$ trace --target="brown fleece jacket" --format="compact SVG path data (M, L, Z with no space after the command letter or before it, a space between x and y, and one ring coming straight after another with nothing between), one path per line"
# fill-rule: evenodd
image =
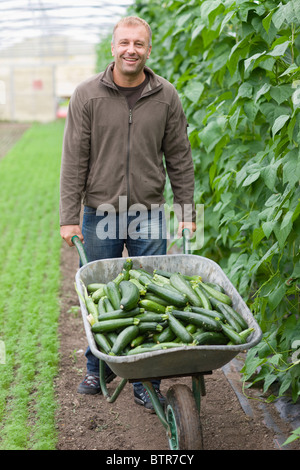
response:
M126 196L128 205L142 204L149 210L153 204L159 205L164 203L164 191L166 176L165 167L169 176L174 196L174 205L183 208L185 204L191 209L189 219L196 219L193 199L194 189L194 171L189 140L187 134L187 121L177 91L168 81L157 75L149 68L145 67L149 80L133 109L129 109L126 98L122 95L113 82L112 62L105 71L86 80L77 87L71 98L66 121L62 154L60 188L60 225L79 224L81 203L96 208L101 204L111 204L118 212L119 196ZM180 221L182 216L176 211Z

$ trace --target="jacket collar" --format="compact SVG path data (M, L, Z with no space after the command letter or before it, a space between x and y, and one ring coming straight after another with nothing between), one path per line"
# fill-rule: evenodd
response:
M148 83L143 91L142 95L150 94L155 92L162 88L162 83L159 78L149 67L145 66L144 71L148 74L149 78ZM102 84L111 88L118 90L113 80L113 73L112 73L115 62L111 62L106 68L105 71L101 73L99 79Z

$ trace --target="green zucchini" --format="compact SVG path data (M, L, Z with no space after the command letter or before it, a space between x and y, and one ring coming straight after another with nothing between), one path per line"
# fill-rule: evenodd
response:
M98 311L97 306L93 301L92 299L89 295L85 297L85 302L88 313L92 316L95 321L97 321L98 317Z
M202 280L201 276L199 275L189 275L183 274L184 278L189 281L194 282L198 282Z
M131 310L136 307L140 298L140 293L138 287L134 284L128 280L129 281L122 281L119 286L120 292L121 293L120 308L126 310Z
M207 292L209 295L209 297L212 297L220 301L229 305L231 305L232 301L230 297L226 294L218 290L204 282L199 282L200 286L204 288Z
M243 343L246 343L248 339L248 338L250 335L254 330L255 329L251 327L249 328L248 328L239 333L239 335L241 338Z
M180 346L182 345L179 343L169 342L166 342L162 343L156 344L153 346L143 347L142 345L132 349L126 354L128 355L132 355L144 353L149 352L153 352L158 350L162 350L181 347Z
M129 281L136 285L138 288L141 296L142 294L142 296L146 295L147 290L146 290L145 286L141 284L138 280L134 278L130 278Z
M172 292L179 293L177 292L181 293L181 291L175 287L169 282L162 282L156 278L153 278L153 281L151 281L159 286L165 287L171 291Z
M194 307L194 305L191 309L192 312L203 314L216 319L222 320L224 321L225 319L224 314L223 316L222 312L216 310L203 308L201 307Z
M133 348L134 348L143 344L146 338L146 337L145 333L144 335L139 335L134 338L133 339L130 344L130 347Z
M153 279L151 275L143 272L137 269L130 269L129 272L130 278L134 278L136 279L144 285L144 286L148 284L146 283L152 282Z
M186 346L186 344L182 342L182 343L173 342L169 341L171 342L165 342L158 344L154 344L156 345L152 346L152 350L166 349L179 347L182 346Z
M83 282L81 280L81 283L83 291L83 295L80 293L78 288L75 282L75 290L77 291L78 295L81 300L85 305L87 310L87 318L89 322L91 325L97 322L98 316L98 311L97 306L92 299L91 295L89 295L87 288Z
M221 311L222 313L226 311L231 317L235 319L235 320L240 326L242 330L246 329L248 328L248 324L241 314L240 314L234 309L230 306L221 302L217 302L215 305L215 308Z
M143 313L145 309L137 307L133 309L128 311L121 309L114 310L103 313L98 317L98 321L104 321L112 319L124 318L135 317L139 314Z
M156 281L162 285L166 284L169 285L170 285L170 279L164 276L162 276L157 273L156 272L153 276L153 280Z
M146 341L140 344L139 347L142 348L151 348L155 345L157 344L151 340L153 339L150 338L149 341ZM135 341L134 339L133 342Z
M152 311L158 313L165 313L166 307L154 301L143 298L139 300L139 305L147 310Z
M111 302L106 295L103 299L104 307L105 305L106 312L114 311L115 310Z
M139 323L139 334L144 334L150 332L160 332L163 330L163 326L160 323L156 322L145 321Z
M106 295L111 303L114 309L116 310L120 308L121 295L120 290L118 285L112 281L110 281L105 285L105 289Z
M130 278L130 276L129 272L131 268L132 270L133 262L131 258L127 258L123 264L122 270L120 274L122 275L122 279L120 279L120 283L123 280L127 280L127 282Z
M87 285L87 291L92 294L93 293L104 286L106 284L100 283L91 283Z
M193 287L193 288L200 299L201 303L202 303L201 307L208 309L212 309L211 303L209 299L208 294L203 290L199 284L195 284Z
M112 345L113 345L118 335L117 335L116 331L108 331L104 333L106 334L105 335L108 339Z
M134 325L130 325L123 329L118 335L109 353L111 355L119 355L126 347L126 346L130 344L133 339L137 337L139 333L139 329L138 326Z
M168 271L157 269L155 269L154 272L154 274L157 274L166 278L170 278L173 273Z
M170 313L177 318L186 322L195 324L197 326L202 327L206 330L211 331L221 331L220 321L213 318L207 315L202 314L190 311L185 311L173 309L169 313L170 316ZM168 313L168 308L167 311Z
M146 293L143 297L143 299L147 300L151 300L157 303L166 307L167 306L171 304L169 302L154 294L150 292L146 292Z
M113 279L113 282L118 286L123 279L124 281L125 277L124 272L120 272L116 277L116 278Z
M164 270L156 269L154 271L155 274L158 274L167 278L169 278L175 273ZM190 281L194 281L199 282L197 281L201 280L201 276L197 275L189 275L180 273L185 279Z
M200 333L196 335L194 335L194 341L195 345L224 345L228 343L228 338L221 332L212 332L206 331Z
M193 338L192 336L178 318L177 318L171 314L169 314L168 323L170 327L173 331L174 333L182 342L187 343L191 343L193 342Z
M141 282L146 288L147 290L149 284L154 282L152 278L146 275L142 274L141 273L138 279L140 283Z
M145 274L150 277L153 277L153 270L152 273L145 269L141 267L135 269L137 270L137 271L143 274Z
M137 318L139 318L141 322L144 321L153 321L158 322L158 323L168 319L169 317L169 315L164 313L158 313L150 311L146 311L143 313L141 313L137 315Z
M201 300L192 287L189 281L186 280L182 275L178 273L175 273L171 275L170 280L171 285L177 289L181 293L185 294L190 304L193 305L200 307L202 304Z
M158 343L169 341L173 341L176 337L175 333L173 331L170 326L168 326L162 330L159 334L155 336L155 341Z
M197 326L191 323L188 323L190 324L185 325L185 327L190 334L192 334L196 333L197 329Z
M91 294L92 300L96 303L98 303L99 299L105 295L105 284L102 285L102 286Z
M159 286L153 283L149 283L147 286L147 290L162 298L170 303L170 305L173 305L177 307L184 307L187 303L187 299L186 295L182 294L179 292L174 292L164 286Z
M227 324L221 323L222 331L234 345L239 345L244 343L245 342L242 338L237 331L234 330L231 326Z
M209 282L205 282L205 284L211 287L220 292L225 293L225 290L224 289L220 284L216 283Z
M132 269L133 265L133 262L131 258L126 258L126 260L125 260L122 268L124 271L128 271L128 272Z
M95 332L94 337L96 343L102 351L103 352L107 354L111 351L111 345L108 339L104 334L100 333L96 333Z
M220 301L217 305L218 310L222 313L223 317L228 324L237 332L241 332L243 328L237 320L235 316L227 309L225 304L221 302Z
M103 314L106 313L106 308L105 299L108 299L106 298L108 297L104 296L100 298L97 306L98 310L98 317Z
M247 343L248 338L250 334L254 331L254 328L247 328L247 329L242 331L239 333L238 334L240 337L242 341L241 345ZM228 342L227 345L232 345L237 344L233 342L232 340Z
M112 331L132 325L137 325L139 324L139 320L134 317L129 317L127 318L113 319L102 321L98 321L91 326L91 329L93 333L103 333L108 331Z
M173 292L178 293L178 290L174 288L171 284L167 283L161 283L161 282L154 279L151 282L156 285L161 287L165 287L169 290Z
M152 346L143 347L143 345L140 345L130 349L127 353L127 356L135 355L136 354L140 354L153 351L152 350Z
M227 309L240 325L242 328L243 329L247 329L249 326L247 322L242 315L230 306L228 305L226 305L226 307Z

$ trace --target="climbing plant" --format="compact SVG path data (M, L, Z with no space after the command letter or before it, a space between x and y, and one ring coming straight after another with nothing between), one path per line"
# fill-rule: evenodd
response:
M261 380L265 392L275 381L278 385L278 396L289 392L295 402L300 394L300 350L299 287L300 272L299 253L300 229L300 160L299 155L300 133L300 0L281 1L265 0L172 0L161 2L157 0L141 1L137 0L130 12L146 19L153 29L153 48L148 64L157 73L170 80L179 92L189 124L189 134L194 159L196 183L195 202L205 206L205 230L204 243L198 253L211 258L218 262L246 301L262 328L263 336L262 342L248 353L243 370L244 378L250 385ZM173 194L167 189L167 197L170 202Z

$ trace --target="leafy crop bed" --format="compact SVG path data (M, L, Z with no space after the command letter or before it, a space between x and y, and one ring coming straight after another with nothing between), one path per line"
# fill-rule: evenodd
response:
M50 124L32 126L15 146L0 162L1 183L0 188L1 239L0 250L1 261L0 282L0 338L2 346L2 354L0 368L0 449L51 449L55 438L55 426L54 419L55 405L53 383L58 364L58 346L57 325L60 308L59 304L60 270L60 252L61 242L58 227L59 177L63 122L59 121ZM5 356L3 352L3 344L5 348Z

